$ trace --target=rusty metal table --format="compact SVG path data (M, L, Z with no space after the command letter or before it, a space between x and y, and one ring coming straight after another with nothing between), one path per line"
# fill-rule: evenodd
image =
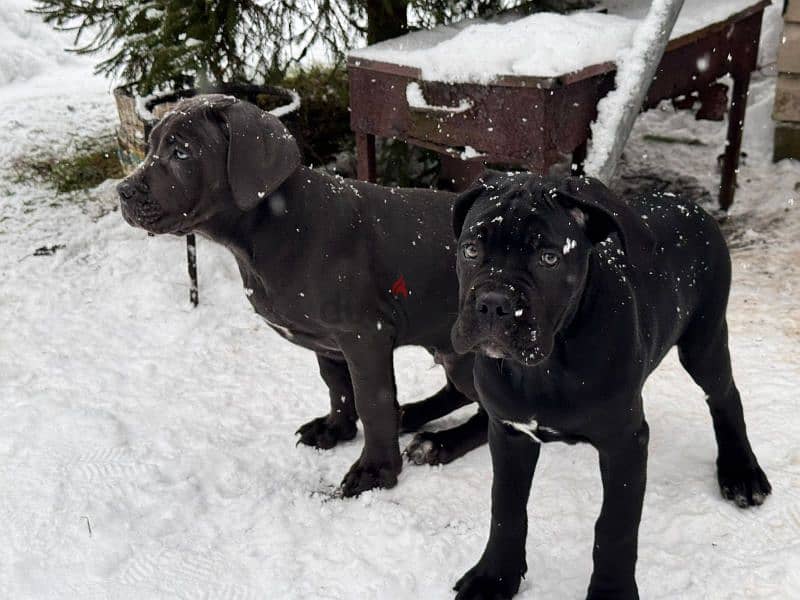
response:
M354 57L348 58L350 94L351 127L356 134L358 177L365 180L375 180L375 136L393 137L440 153L443 171L459 190L480 174L486 163L517 165L541 173L571 154L573 163L582 164L591 125L597 114L596 103L614 87L615 63L600 63L560 77L502 76L488 85L424 81L417 68ZM730 207L734 194L750 76L756 65L762 16L769 0L760 1L722 21L670 40L642 109L654 108L660 101L694 94L700 97L701 111L715 113L712 104L720 102L720 86L714 82L728 73L733 80L726 145L723 157L719 201L722 210ZM410 83L416 83L424 95L427 107L410 107L405 92ZM478 151L479 157L463 152L468 146Z

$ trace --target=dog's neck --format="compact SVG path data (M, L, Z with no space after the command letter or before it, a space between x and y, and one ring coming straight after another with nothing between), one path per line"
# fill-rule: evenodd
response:
M250 211L243 211L233 206L217 213L211 218L198 225L195 230L205 237L228 248L238 257L246 257L252 255L254 241L251 236L245 235L246 231L251 230L256 223L264 217L258 207Z
M264 198L257 206L250 210L243 211L230 202L229 207L218 212L195 228L197 232L210 239L227 247L239 259L249 260L254 256L256 243L262 253L265 249L265 245L272 243L279 245L286 242L286 236L277 235L278 230L287 231L299 227L306 218L306 206L304 195L292 194L289 190L296 188L300 180L307 181L310 169L301 166L275 190ZM275 230L276 235L271 235L271 230Z

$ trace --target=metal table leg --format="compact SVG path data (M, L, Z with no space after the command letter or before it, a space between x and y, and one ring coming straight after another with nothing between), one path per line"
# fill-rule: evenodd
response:
M722 210L727 210L732 205L735 191L741 146L750 77L749 69L733 75L734 82L730 109L728 115L728 122L727 141L722 164L722 171L719 198L719 205Z

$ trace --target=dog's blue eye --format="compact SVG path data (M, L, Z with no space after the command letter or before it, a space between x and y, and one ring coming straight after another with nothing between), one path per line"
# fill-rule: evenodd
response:
M177 159L181 160L185 160L189 158L189 154L183 150L179 148L175 148L174 153L174 155Z
M559 257L558 254L552 251L544 251L541 255L541 261L545 266L552 267L556 265L559 261Z
M463 245L462 252L464 257L471 260L476 258L478 255L478 249L476 244L471 243Z

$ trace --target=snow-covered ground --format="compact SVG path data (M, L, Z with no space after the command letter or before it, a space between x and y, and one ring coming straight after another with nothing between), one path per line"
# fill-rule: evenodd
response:
M65 198L34 182L13 183L9 168L14 159L32 152L65 152L77 139L112 131L115 114L107 83L91 76L90 62L45 51L65 43L43 33L18 0L0 0L0 23L15 23L19 56L32 56L36 69L0 72L0 333L0 598L162 599L446 599L452 584L481 554L488 530L490 466L486 447L444 468L406 466L397 487L346 501L330 495L361 449L362 437L326 453L294 445L297 425L326 411L327 397L312 354L277 337L250 310L232 258L222 249L199 240L200 308L189 308L183 239L149 237L122 222L109 186ZM739 190L726 227L733 248L734 280L729 317L734 365L753 445L775 489L764 507L743 512L720 499L714 476L715 443L703 397L671 355L649 381L645 396L652 436L648 485L641 530L638 579L643 599L795 598L800 588L800 272L800 162L769 163L774 77L757 74L752 88ZM592 526L601 502L596 456L591 448L554 445L543 450L530 506L529 571L519 598L582 598L591 569ZM648 112L636 126L628 155L694 176L711 189L717 184L716 157L723 149L725 127L670 110ZM403 348L396 357L400 401L415 400L437 389L444 377L424 351ZM652 133L699 140L703 145L662 144L643 139ZM36 247L64 244L53 257L32 257Z

